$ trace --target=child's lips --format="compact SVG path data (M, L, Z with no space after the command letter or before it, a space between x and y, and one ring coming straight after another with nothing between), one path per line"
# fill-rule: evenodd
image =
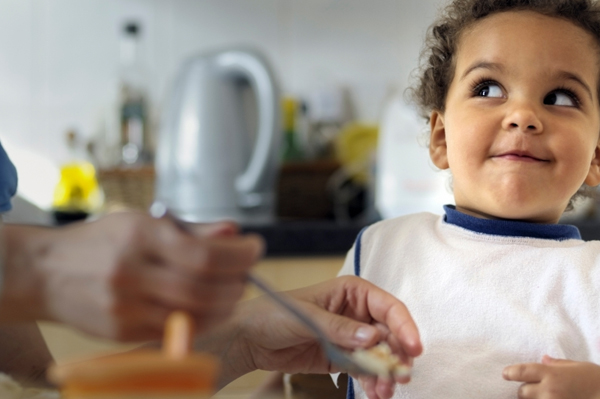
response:
M535 156L528 152L520 151L511 151L509 152L503 153L493 156L493 158L497 158L506 160L510 161L529 162L533 163L538 162L547 162L549 161Z

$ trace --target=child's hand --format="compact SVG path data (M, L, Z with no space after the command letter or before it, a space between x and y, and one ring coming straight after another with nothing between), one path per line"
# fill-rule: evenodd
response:
M600 398L600 366L590 362L579 362L555 358L545 355L540 363L519 364L506 367L503 371L503 376L505 380L523 382L518 392L518 398L522 399L539 398L557 399L562 398L576 399L581 398Z

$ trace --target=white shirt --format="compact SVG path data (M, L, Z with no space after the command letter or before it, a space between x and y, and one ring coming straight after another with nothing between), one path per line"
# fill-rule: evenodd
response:
M519 383L504 381L501 371L508 365L529 362L539 362L544 354L569 360L600 362L600 241L585 242L577 238L578 233L573 226L535 224L477 219L447 208L453 219L459 218L458 225L446 222L443 217L427 213L415 214L380 222L365 230L349 253L340 275L355 274L355 267L359 266L361 276L396 296L406 304L419 328L425 352L415 360L412 380L409 384L397 387L394 398L460 399L477 398L516 398ZM356 398L367 398L357 381L352 381ZM537 238L538 231L542 237L549 230L551 238Z

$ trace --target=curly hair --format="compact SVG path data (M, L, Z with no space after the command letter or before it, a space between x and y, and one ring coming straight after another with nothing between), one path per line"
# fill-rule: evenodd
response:
M480 20L494 14L509 11L533 11L543 15L565 19L584 29L594 37L600 51L600 4L593 0L454 0L444 9L438 18L429 28L424 47L421 53L420 67L417 71L416 83L407 91L411 98L417 105L422 116L428 121L433 110L444 112L446 97L455 72L455 67L457 47L462 33ZM591 197L597 195L594 189L584 184L572 198L566 210L571 210L575 199L582 197ZM600 98L600 78L597 90Z

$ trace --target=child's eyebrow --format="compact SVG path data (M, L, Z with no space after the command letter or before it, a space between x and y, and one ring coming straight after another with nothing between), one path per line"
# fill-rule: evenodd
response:
M460 80L461 82L468 75L473 71L477 69L486 69L494 71L503 72L504 68L502 64L491 62L483 61L479 61L477 62L476 62L468 68L467 69L461 77Z

